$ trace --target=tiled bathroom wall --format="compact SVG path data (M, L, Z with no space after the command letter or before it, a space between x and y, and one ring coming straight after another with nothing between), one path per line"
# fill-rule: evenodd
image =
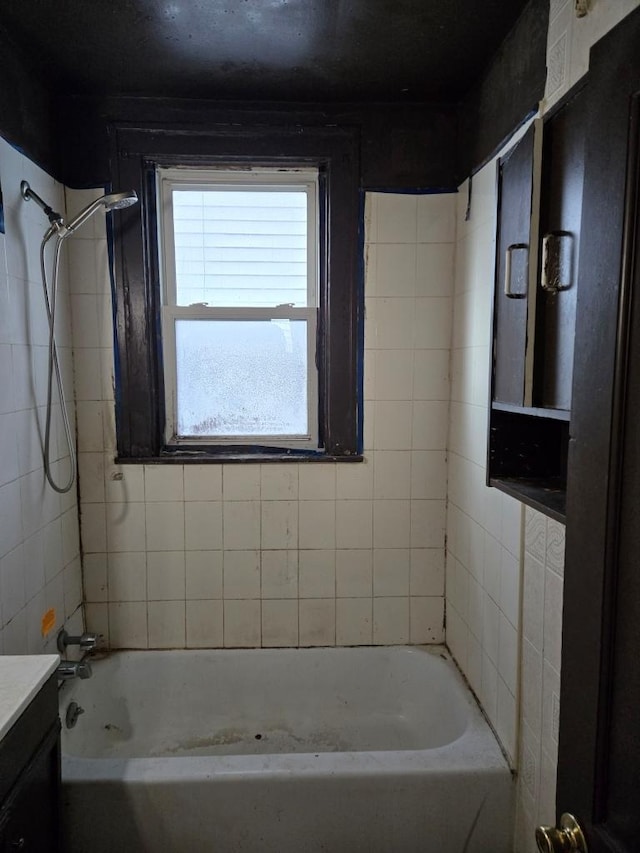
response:
M516 763L519 686L519 655L522 504L485 484L489 386L491 323L496 221L495 160L473 177L469 205L469 181L461 185L457 200L457 231L452 352L451 415L449 435L449 479L447 533L447 643L482 704L512 762Z
M87 622L91 629L103 631L113 647L350 645L441 642L444 637L444 555L447 441L455 196L371 194L366 199L366 311L364 385L365 463L335 464L115 465L111 308L103 221L98 220L71 240L70 282L77 367L81 518ZM82 206L93 194L70 193L69 206Z
M534 834L536 825L553 825L555 821L555 802L559 720L565 527L527 507L525 532L522 633L522 695L520 717L521 726L515 845L516 853L535 853L537 849Z
M34 202L25 203L20 194L20 181L25 178L45 200L64 212L64 189L4 140L0 139L0 183L4 208L5 234L0 234L0 654L38 653L55 649L56 633L68 619L70 630L82 629L82 596L76 489L60 496L45 481L42 455L47 387L48 330L39 264L39 245L49 222ZM65 259L61 267L57 330L60 363L72 420L74 419L71 335ZM57 404L53 416L54 473L60 479L67 478L68 457Z

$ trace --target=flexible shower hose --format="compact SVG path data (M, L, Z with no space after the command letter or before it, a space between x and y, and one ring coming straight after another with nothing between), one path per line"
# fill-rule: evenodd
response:
M61 494L69 492L75 480L77 463L75 449L70 427L62 380L59 366L55 336L55 321L60 253L64 237L58 234L56 228L52 226L44 235L40 249L40 262L45 304L49 328L47 397L44 444L44 469L47 480L52 489ZM55 374L61 408L61 413L70 460L70 472L68 480L64 486L60 486L54 479L52 470L51 449L51 433L53 378ZM50 298L45 259L45 249L48 242L55 235L55 239Z

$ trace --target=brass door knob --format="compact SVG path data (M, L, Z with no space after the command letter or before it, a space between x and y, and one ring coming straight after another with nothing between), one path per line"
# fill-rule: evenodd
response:
M561 816L560 827L541 826L536 829L535 836L538 848L541 853L587 853L586 841L582 830L576 818L572 815L566 813Z

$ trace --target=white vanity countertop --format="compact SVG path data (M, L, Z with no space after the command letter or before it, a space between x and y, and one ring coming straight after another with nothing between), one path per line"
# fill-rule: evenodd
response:
M56 668L59 661L59 655L42 655L0 656L0 739L3 738Z

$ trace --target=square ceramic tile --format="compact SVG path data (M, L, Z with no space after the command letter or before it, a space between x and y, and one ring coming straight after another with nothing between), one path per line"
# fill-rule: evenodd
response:
M367 319L368 346L377 350L410 350L414 348L415 308L415 299L392 297L384 297L369 300L367 308Z
M336 555L336 596L341 597L372 597L373 560L373 552L369 550L337 550Z
M299 558L299 598L329 598L335 596L336 584L336 552L332 550L304 550L298 552Z
M224 647L261 647L261 601L243 600L224 600Z
M412 500L410 511L411 535L411 548L435 548L444 547L445 527L445 502L441 500Z
M559 672L561 665L562 623L563 591L563 581L553 570L547 569L545 573L543 650L544 658Z
M218 501L222 499L222 467L218 465L184 465L184 495L185 501Z
M299 604L299 645L305 647L322 646L334 646L336 634L335 621L335 599L300 599Z
M520 563L510 552L503 548L501 554L500 577L500 608L510 621L514 628L518 628L520 624Z
M304 549L335 549L336 523L336 501L308 500L299 502L299 548Z
M455 239L455 214L457 194L453 193L446 194L424 194L417 197L417 243L452 243Z
M297 598L298 594L298 551L263 551L261 557L261 598L266 599L274 599Z
M523 601L522 626L524 638L532 644L541 653L543 646L544 600L544 581L545 573L544 566L528 553L525 552L524 560L523 589Z
M444 623L444 597L410 597L410 640L411 644L434 643L443 643L445 638Z
M414 315L415 319L415 345L417 349L429 349L442 350L450 347L452 338L452 321L453 315L452 301L450 297L425 297L415 299Z
M261 505L261 544L263 549L281 549L296 548L298 543L298 501L268 501L262 500Z
M147 536L146 541L148 549L157 551L168 550L184 550L185 544L185 527L184 523L185 511L185 504L181 502L164 502L166 503L146 504L146 530Z
M86 600L92 603L108 601L108 587L107 554L91 554L85 556L83 562L83 582Z
M210 600L186 601L186 644L188 648L219 648L223 646L223 602Z
M107 503L121 503L144 502L145 498L144 479L144 466L136 466L132 465L118 466L113 461L113 454L106 452L104 461L105 483L105 496Z
M329 464L324 465L302 464L299 468L299 500L334 500L336 493L336 466Z
M149 601L164 600L176 600L185 598L185 557L184 552L158 552L148 551L147 556L147 597Z
M412 406L411 421L411 447L415 450L445 450L447 446L447 441L449 406L447 402L431 401L421 401L415 400Z
M447 468L445 451L431 450L415 450L410 455L410 496L414 499L445 499L447 488Z
M150 601L148 605L148 640L150 648L183 648L186 644L185 601Z
M522 643L522 674L520 682L521 686L521 697L522 717L535 732L541 732L542 722L543 664L541 654L526 640Z
M373 620L372 611L372 598L345 598L336 601L336 645L343 646L372 645L372 624Z
M410 500L375 500L374 505L374 521L373 540L374 548L407 548L410 544L410 523L411 515Z
M378 499L382 498L397 499L406 499L410 498L412 474L411 468L412 462L412 455L410 451L393 451L379 450L374 453L374 497Z
M484 605L483 642L483 650L496 667L498 664L499 643L500 629L500 612L498 607L488 595L486 595Z
M104 455L100 452L82 452L78 454L78 480L80 492L83 502L90 503L105 503L104 468Z
M186 596L187 600L210 599L219 599L223 597L223 552L218 550L209 551L186 551Z
M260 466L251 464L232 464L223 466L223 495L225 501L251 501L260 499Z
M262 602L262 647L287 647L298 646L298 600L270 600Z
M224 500L223 505L223 541L225 550L245 550L260 548L260 533L261 521L259 501L232 501Z
M376 296L387 297L414 297L416 288L416 244L382 244L377 246L376 271Z
M131 542L135 544L137 550L144 551L144 504L139 504L129 512L129 507L121 503L120 507L120 514L115 516L113 522L109 524L109 531L110 535L109 550L128 550L127 546ZM80 515L80 525L82 532L82 545L86 554L102 553L107 550L107 522L105 510L105 504L85 504ZM142 519L142 531L138 525L138 519Z
M261 466L261 500L266 501L289 501L298 499L298 472L299 466L295 464L276 464L266 464Z
M498 671L511 693L515 696L517 692L518 674L518 656L519 652L518 643L518 635L516 631L504 614L500 614L499 638L498 661Z
M497 715L497 719L496 730L499 738L509 757L511 766L515 766L517 755L517 744L516 740L517 720L516 700L502 679L498 676Z
M377 645L387 645L404 644L409 642L409 597L391 598L373 598L373 643Z
M223 544L222 529L223 503L219 501L198 501L194 500L185 502L184 506L185 526L185 546L188 551L220 550Z
M225 599L260 599L260 554L257 550L242 551L225 551L223 555L223 593Z
M415 596L442 596L444 592L444 549L411 549L410 564L410 595Z
M108 554L107 561L108 593L110 602L122 602L147 601L146 556L144 552L125 553Z
M410 554L409 549L378 549L374 551L373 578L373 594L378 597L405 596L409 594Z
M109 604L109 640L111 648L148 648L147 625L147 602L122 602Z
M546 565L560 576L562 577L564 573L565 532L565 526L559 522L551 519L547 519L547 535L546 558Z
M375 379L374 398L381 401L400 400L413 400L414 369L414 350L402 350L386 349L375 351Z
M110 647L109 624L109 605L105 603L95 603L91 604L85 603L83 608L85 613L85 622L88 630L95 632L101 635L101 644L108 648Z
M20 545L0 559L0 600L2 625L6 625L26 604L24 576L25 571L23 546Z
M416 280L416 297L449 297L453 291L454 253L454 244L424 244L417 247L416 267L417 271Z
M372 544L373 516L373 502L369 500L341 500L336 502L336 547L340 549L354 548L358 549L369 548Z
M373 495L373 465L371 459L367 457L361 462L337 465L337 474L336 495L337 499L370 499Z
M377 197L377 242L382 243L412 243L416 241L417 233L417 196L412 194L386 193L379 193Z
M489 720L495 729L497 725L498 676L497 667L483 649L482 666L482 687L480 695L481 704Z
M184 488L183 467L179 465L144 465L145 495L147 502L171 501L184 501Z
M545 563L546 553L546 537L547 533L546 516L528 507L525 510L525 551L542 563Z

